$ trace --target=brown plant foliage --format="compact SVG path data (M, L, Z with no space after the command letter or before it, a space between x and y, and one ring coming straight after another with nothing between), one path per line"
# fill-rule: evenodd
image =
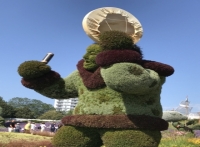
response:
M166 77L171 75L175 72L174 71L173 67L172 67L169 65L161 63L154 61L147 60L143 60L142 62L142 66L145 68L151 69L158 73L160 76L164 76Z
M98 54L96 58L96 63L100 66L108 66L115 63L125 62L140 63L142 59L142 57L138 52L130 50L108 50L110 51L105 51L101 53Z
M60 73L58 73L54 71L50 71L50 72L42 76L36 78L28 79L22 78L21 82L23 86L24 86L31 89L43 89L43 88L48 86L59 80L61 78L59 74Z
M92 89L101 88L105 86L105 83L102 77L101 78L100 69L99 67L96 71L92 72L85 69L84 68L83 66L84 60L80 60L77 65L77 67L79 71L80 75L82 78L84 84L87 88Z
M80 127L100 128L105 128L132 129L137 129L160 130L158 131L167 130L168 128L168 122L162 119L157 117L153 117L145 115L74 115L70 116L67 116L62 119L62 123L65 125L70 125Z

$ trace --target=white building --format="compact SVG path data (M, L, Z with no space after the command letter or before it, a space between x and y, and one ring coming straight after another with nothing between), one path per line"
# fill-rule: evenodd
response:
M54 107L56 110L57 111L68 111L73 110L78 102L78 98L71 98L67 99L56 99L55 98Z

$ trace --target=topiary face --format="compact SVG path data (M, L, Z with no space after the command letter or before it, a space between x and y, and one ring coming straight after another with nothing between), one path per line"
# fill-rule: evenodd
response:
M116 31L107 31L100 34L99 38L100 42L100 46L101 46L103 50L107 50L122 49L131 49L133 45L134 44L132 39L129 35L124 32Z
M94 70L98 67L95 61L95 59L98 53L99 53L103 50L102 49L98 44L94 44L90 45L87 49L87 51L86 54L82 57L84 58L84 62L83 67L88 70Z

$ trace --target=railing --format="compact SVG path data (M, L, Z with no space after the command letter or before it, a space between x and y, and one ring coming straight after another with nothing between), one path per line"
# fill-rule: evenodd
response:
M39 121L50 122L54 121L52 122L58 122L61 120L56 120L42 119L34 119L20 118L5 118L5 121L11 120L20 121Z

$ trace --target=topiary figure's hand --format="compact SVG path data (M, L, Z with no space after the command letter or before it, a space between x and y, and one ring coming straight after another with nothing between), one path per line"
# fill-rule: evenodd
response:
M51 67L42 62L38 61L26 61L21 64L20 65L18 68L18 72L20 76L26 79L30 79L39 77L51 71Z
M54 71L51 70L51 67L42 62L38 61L24 61L18 68L18 72L21 77L23 77L21 81L24 86L31 89L43 89L43 88L48 86L52 84L60 79L60 75Z

